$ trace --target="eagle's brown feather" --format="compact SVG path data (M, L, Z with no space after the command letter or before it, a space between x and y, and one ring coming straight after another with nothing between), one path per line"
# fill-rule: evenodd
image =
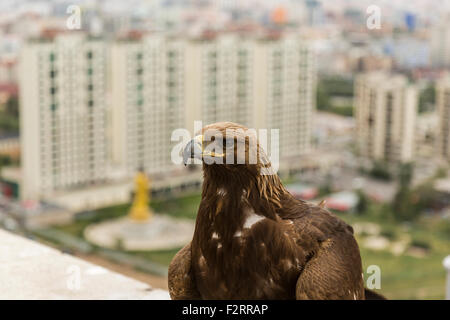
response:
M204 178L202 197L198 212L193 240L174 257L169 269L169 290L172 299L364 299L365 294L362 276L362 266L358 246L353 236L352 228L333 214L321 207L297 200L285 189L277 175L260 175L261 163L255 165L241 164L203 164ZM214 128L224 132L228 128L244 128L238 125L230 123L219 123L206 128Z
M171 262L168 272L168 285L170 289L170 294L173 299L182 300L197 299L201 299L201 296L196 287L195 282L192 275L191 268L192 270L191 261L191 247L190 243L189 243L177 253Z

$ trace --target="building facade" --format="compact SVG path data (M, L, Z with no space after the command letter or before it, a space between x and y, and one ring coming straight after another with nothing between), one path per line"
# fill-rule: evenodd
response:
M382 73L370 73L357 76L355 83L355 101L354 106L357 125L357 144L358 150L361 155L373 160L402 163L412 161L414 154L415 126L417 110L417 92L415 88L409 85L406 77L399 75L390 75Z
M440 22L436 24L431 31L431 41L430 45L431 53L431 62L433 66L439 68L446 67L450 66L450 14L446 14L442 17Z
M438 116L437 149L438 153L441 157L445 159L450 160L450 79L446 78L439 81L436 87L436 101Z
M23 199L36 199L54 191L95 184L107 178L107 119L106 96L107 85L106 78L107 49L103 41L89 38L81 34L68 34L49 39L43 38L27 41L22 51L20 61L20 108L22 183L21 195Z
M249 37L234 34L216 34L195 38L185 38L151 35L120 40L113 45L112 56L112 70L113 158L118 167L125 167L128 176L141 167L151 174L171 170L173 164L170 159L172 144L170 138L174 129L187 128L193 133L195 121L201 120L204 125L222 121L236 122L255 129L280 129L280 158L305 154L310 149L313 110L315 106L315 60L312 51L297 37L281 37L276 39Z
M158 36L136 39L123 39L113 44L112 51L112 100L111 104L112 126L111 136L113 145L112 150L112 162L117 171L124 171L125 176L133 176L137 170L142 169L148 173L163 173L173 167L171 160L171 133L176 129L185 127L187 109L185 99L186 73L186 41L178 39L174 39Z
M269 149L271 141L270 129L279 129L279 156L281 160L308 153L310 146L313 113L315 106L315 57L309 46L296 36L257 37L223 33L193 38L155 34L134 34L108 43L102 40L87 37L80 32L28 41L23 48L20 67L21 135L23 186L22 197L37 199L52 192L72 190L133 177L139 169L152 175L168 173L179 167L171 161L172 149L178 142L171 142L172 133L177 129L187 128L193 135L194 121L202 120L203 125L221 121L237 122L254 129L268 129Z
M212 37L203 37L190 40L187 53L188 66L187 64L186 83L188 87L186 107L190 110L194 110L197 120L202 120L204 125L222 121L236 122L248 126L252 126L252 114L254 82L253 73L254 43L248 38L232 35L216 35Z
M253 119L257 128L279 129L279 143L280 157L282 161L294 156L298 156L310 152L313 116L315 108L316 68L315 56L310 47L297 37L293 36L271 39L260 39L255 42L253 75L254 83Z

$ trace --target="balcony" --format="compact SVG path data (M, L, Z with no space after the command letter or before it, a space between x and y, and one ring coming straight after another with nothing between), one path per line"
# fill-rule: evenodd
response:
M79 299L83 300L100 299L126 299L165 300L170 298L167 291L155 289L144 283L127 277L104 268L87 262L54 249L0 229L0 288L0 299Z

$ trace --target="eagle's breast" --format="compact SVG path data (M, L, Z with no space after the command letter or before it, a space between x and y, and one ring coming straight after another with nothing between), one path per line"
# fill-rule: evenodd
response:
M239 212L233 212L237 221L221 220L222 215L231 214L227 212L214 212L210 227L204 230L205 234L199 251L193 264L196 275L197 284L205 298L216 299L270 299L295 298L295 284L300 272L301 261L303 257L295 242L295 237L291 227L291 223L280 219L275 221L254 210L252 206L244 202L239 207ZM228 207L218 203L217 208L224 208ZM222 224L229 221L227 226Z

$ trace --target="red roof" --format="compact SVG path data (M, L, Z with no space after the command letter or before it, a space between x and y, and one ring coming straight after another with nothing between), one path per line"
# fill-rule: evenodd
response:
M326 203L327 207L327 208L339 211L344 211L344 212L349 210L350 209L349 205L348 205L344 203L339 201L335 201L328 199Z
M51 40L55 38L58 34L60 34L64 32L64 30L59 28L46 28L41 31L41 35L40 35L42 38Z
M6 61L0 61L0 65L4 66L8 68L15 66L17 63L17 61L15 60L8 60Z
M16 84L6 83L0 83L0 93L5 93L9 94L13 96L17 96L18 94L18 87Z

